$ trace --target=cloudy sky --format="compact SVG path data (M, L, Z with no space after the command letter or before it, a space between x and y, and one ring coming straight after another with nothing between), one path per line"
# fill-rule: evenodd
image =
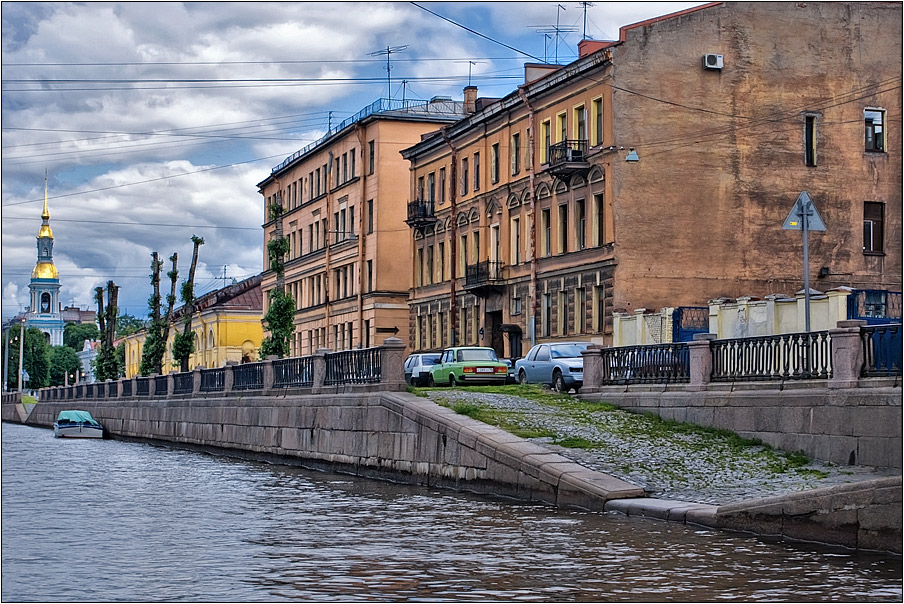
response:
M203 238L195 290L204 293L230 282L257 274L263 265L262 202L255 186L285 157L323 135L327 129L381 97L425 99L444 94L459 100L470 75L481 96L502 97L521 83L524 62L574 60L584 27L584 8L577 2L273 3L252 2L214 3L68 3L2 2L2 313L4 322L26 307L47 174L55 262L60 272L62 304L94 309L93 290L111 279L120 287L120 311L146 317L151 253L179 254L181 275L187 276L193 233ZM696 2L596 2L586 10L586 34L593 39L616 39L620 26L700 4ZM371 54L391 47L391 90L384 56Z

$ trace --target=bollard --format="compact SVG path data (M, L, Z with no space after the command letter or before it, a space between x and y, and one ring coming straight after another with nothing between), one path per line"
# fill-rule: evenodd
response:
M603 378L602 370L603 366L602 361L602 351L604 347L596 344L592 344L582 352L583 360L583 383L580 389L581 393L590 393L599 392L602 384Z
M836 322L837 328L829 330L831 340L832 360L832 376L828 381L829 389L856 388L859 384L859 380L864 360L863 346L860 335L861 327L868 323L863 320L845 320Z
M713 359L712 355L711 342L717 339L717 335L708 333L698 333L693 336L693 341L688 342L689 356L689 391L700 391L705 390L711 381L713 369Z

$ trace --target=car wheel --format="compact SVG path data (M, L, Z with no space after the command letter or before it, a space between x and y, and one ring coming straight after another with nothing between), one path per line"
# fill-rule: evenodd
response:
M449 385L454 388L457 384L454 374L450 374L449 377Z
M435 387L435 382L432 374L428 374L427 381L427 386L430 387Z
M525 371L523 371L523 370L519 372L518 378L518 382L519 384L524 385L528 383Z
M553 390L557 392L566 392L566 388L565 384L564 379L560 371L556 370L553 375Z

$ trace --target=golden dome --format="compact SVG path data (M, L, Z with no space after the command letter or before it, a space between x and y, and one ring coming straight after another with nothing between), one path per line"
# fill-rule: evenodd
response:
M38 239L47 237L48 238L53 239L53 234L51 229L48 224L43 224L39 232Z
M58 279L58 270L52 262L38 262L35 267L32 274L32 279Z

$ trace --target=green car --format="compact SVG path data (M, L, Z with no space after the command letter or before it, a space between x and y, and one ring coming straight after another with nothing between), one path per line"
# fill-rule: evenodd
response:
M506 364L498 360L495 350L487 347L456 347L445 349L438 363L431 367L427 380L429 386L444 385L448 384L452 386L469 384L488 385L498 384L502 385L506 383L508 368Z

